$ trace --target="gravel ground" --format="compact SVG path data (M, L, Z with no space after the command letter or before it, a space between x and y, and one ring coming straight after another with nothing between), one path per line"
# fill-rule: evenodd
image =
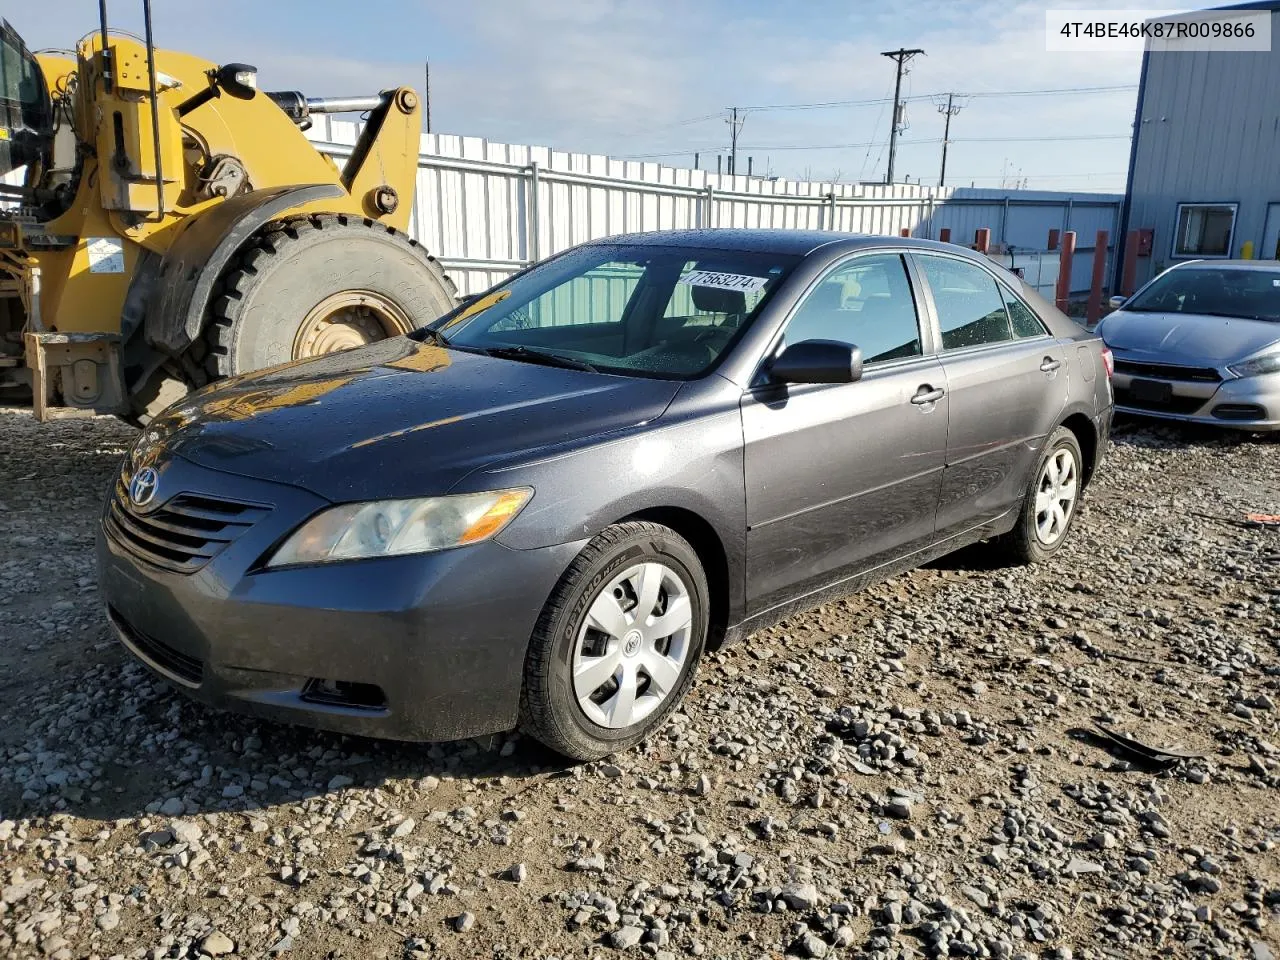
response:
M976 549L790 620L710 657L686 705L651 743L610 761L570 768L527 740L413 746L365 741L252 721L193 705L130 661L107 632L96 591L91 539L100 496L131 431L109 419L36 426L22 410L0 412L0 957L519 957L941 957L1280 956L1280 532L1223 523L1248 511L1280 513L1280 442L1137 426L1122 427L1065 550L1046 568L999 568ZM1097 735L1092 720L1205 754L1167 767L1141 762Z

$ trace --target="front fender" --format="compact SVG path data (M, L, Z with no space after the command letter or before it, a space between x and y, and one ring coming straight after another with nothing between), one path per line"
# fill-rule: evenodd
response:
M146 341L154 347L171 354L179 354L201 335L208 306L217 282L231 259L262 226L290 210L311 202L342 197L345 193L336 183L282 186L248 192L222 202L204 213L195 215L166 253L148 297L143 329Z

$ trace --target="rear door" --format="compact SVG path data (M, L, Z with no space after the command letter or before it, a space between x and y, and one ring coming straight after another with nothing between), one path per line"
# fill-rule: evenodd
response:
M971 259L940 254L913 253L937 327L950 406L948 443L937 516L938 537L942 538L998 516L1021 501L1044 439L1056 424L1067 399L1066 349L1053 338L1031 308L990 270Z
M832 267L799 304L769 355L774 357L786 344L815 339L839 340L862 348L865 370L859 382L839 384L776 385L761 380L742 399L748 527L748 610L755 613L905 554L931 541L947 438L947 396L942 387L943 372L919 316L903 254L878 252L856 255Z

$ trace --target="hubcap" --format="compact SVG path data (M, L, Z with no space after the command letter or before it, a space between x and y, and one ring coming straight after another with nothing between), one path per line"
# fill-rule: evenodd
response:
M384 296L368 291L343 291L325 298L313 308L304 319L295 337L292 354L293 359L301 359L353 348L411 331L413 325L402 309Z
M649 561L629 567L600 590L589 607L575 646L572 666L574 694L586 717L599 726L614 729L627 728L646 719L668 699L678 684L689 655L692 626L692 610L688 588L677 573L662 563Z
M1077 468L1075 456L1068 447L1057 451L1047 460L1039 477L1036 496L1036 526L1037 538L1048 547L1057 543L1064 535L1077 498Z

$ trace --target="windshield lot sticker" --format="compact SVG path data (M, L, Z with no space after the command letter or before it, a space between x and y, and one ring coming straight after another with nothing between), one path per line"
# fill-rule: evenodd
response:
M746 291L756 291L764 288L770 278L708 271L693 271L681 277L678 282L694 286Z

